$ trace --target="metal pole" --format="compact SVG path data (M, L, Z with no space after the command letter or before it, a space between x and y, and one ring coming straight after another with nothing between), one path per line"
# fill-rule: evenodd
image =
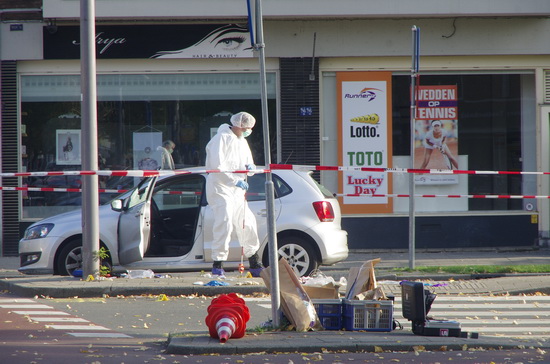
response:
M98 170L97 139L97 109L95 43L95 0L80 0L80 23L81 82L82 134L81 138L82 146L81 152L82 160L82 170ZM99 260L97 256L99 249L98 175L82 175L82 217L83 241L82 252L83 274L84 279L90 276L97 278L99 274Z
M272 319L274 327L278 327L280 323L281 310L280 309L280 294L277 241L274 208L274 187L271 173L265 173L266 177L265 187L266 197L269 258L269 265L271 268L271 289ZM259 51L261 98L263 126L265 165L269 168L271 161L269 126L265 63L265 46L263 38L263 22L261 4L261 0L256 0L256 43L254 48Z
M416 26L412 26L412 60L410 102L410 131L411 135L410 156L410 168L414 170L415 133L416 111L416 103L417 81L419 66L419 58L418 54L419 50L419 30ZM409 255L409 269L415 269L415 193L414 173L409 173Z

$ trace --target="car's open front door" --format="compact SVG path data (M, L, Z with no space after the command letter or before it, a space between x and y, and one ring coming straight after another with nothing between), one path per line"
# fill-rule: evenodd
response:
M125 265L142 259L149 245L151 226L151 214L150 210L151 198L151 192L156 178L149 178L141 181L140 185L133 192L124 202L124 209L120 215L118 226L118 255L120 264Z

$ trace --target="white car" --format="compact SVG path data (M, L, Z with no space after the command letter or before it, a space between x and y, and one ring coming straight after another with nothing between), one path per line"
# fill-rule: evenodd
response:
M211 270L211 260L213 212L206 201L205 186L206 176L203 172L160 177L143 178L137 186L114 199L111 203L99 206L99 225L100 243L107 251L109 257L100 264L112 267L114 272L137 269L150 269L156 272L169 272ZM272 175L275 193L275 212L277 237L280 255L286 258L300 276L308 274L320 265L330 265L346 259L348 255L347 232L341 229L341 213L338 201L330 192L311 177L311 172L287 170L276 170ZM81 209L40 220L27 228L19 244L20 272L31 274L49 274L70 275L82 267L82 234ZM249 188L247 195L247 202L256 217L261 246L259 253L266 267L269 261L267 234L265 188L265 174L256 174L248 178ZM230 244L228 261L223 264L226 270L237 269L241 259L242 250L234 235ZM188 171L200 172L205 169L192 168Z

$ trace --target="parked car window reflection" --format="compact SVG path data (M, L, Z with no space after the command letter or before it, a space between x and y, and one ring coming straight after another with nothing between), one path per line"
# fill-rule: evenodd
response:
M155 178L146 178L148 179L143 179L138 186L132 193L129 199L128 200L127 208L129 209L133 207L146 201L148 188L149 186Z
M262 201L266 199L265 194L265 174L255 174L255 175L248 177L249 188L247 192L246 197L248 201ZM288 184L283 181L280 177L275 174L272 174L272 180L274 184L275 198L279 198L289 194L293 191Z

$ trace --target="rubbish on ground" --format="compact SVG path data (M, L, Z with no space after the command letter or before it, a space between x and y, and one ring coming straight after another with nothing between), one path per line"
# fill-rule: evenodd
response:
M154 277L154 273L152 270L148 269L149 270L127 270L127 278L132 279L152 278Z
M229 286L229 283L221 281L215 280L213 280L205 284L203 285L205 286Z
M73 276L76 277L82 277L83 274L82 269L75 269L72 273Z
M324 330L315 310L315 308L310 298L300 282L294 271L284 258L279 261L279 282L280 288L281 304L284 314L297 331L320 330ZM267 288L271 289L270 285L271 281L271 270L269 267L261 271L261 275Z
M375 290L377 286L374 270L374 266L382 260L378 258L365 262L360 268L356 267L350 268L347 288L345 296L346 299L365 299L365 297L376 297L379 299L386 299L383 291L379 290L373 293L367 293L368 291Z
M169 301L169 298L165 295L167 294L160 294L157 300L158 301Z
M333 277L327 276L319 270L314 270L309 276L303 277L301 279L303 284L307 286L324 286L328 284L332 284L335 285L336 283Z
M154 278L171 278L173 277L169 274L156 274L155 273Z
M339 298L339 287L331 283L324 286L317 286L303 285L303 288L308 295L312 299L335 299Z
M251 285L260 285L260 283L256 281L239 281L234 284L238 286Z
M327 276L319 270L314 270L309 276L303 277L301 279L304 289L307 293L310 299L335 299L339 298L340 281L341 282L346 279L342 277L338 283L334 279L333 277Z

